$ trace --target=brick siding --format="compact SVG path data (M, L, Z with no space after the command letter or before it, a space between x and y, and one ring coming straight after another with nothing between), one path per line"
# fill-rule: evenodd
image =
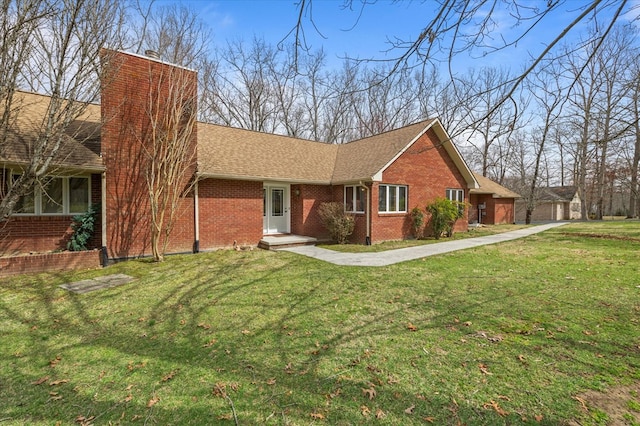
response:
M158 90L163 91L158 98L168 97L170 88L169 79L175 78L176 73L188 73L195 107L196 73L142 57L122 53L102 52L110 57L110 66L101 95L102 130L101 139L103 156L106 168L107 189L106 200L107 250L110 258L136 257L150 254L151 236L151 217L148 192L145 174L149 161L141 147L149 139L150 125L148 115L149 93ZM193 196L181 199L177 212L175 229L171 233L167 249L168 253L192 251L195 239ZM186 185L194 170L194 166L179 185ZM194 128L192 136L193 150L196 144L197 136Z
M0 276L33 273L39 273L47 271L75 270L82 269L94 269L100 267L100 250L92 250L90 251L51 253L46 253L9 257L0 257Z
M205 179L198 183L200 250L207 250L233 247L234 242L240 246L256 246L262 237L263 233L263 182L216 179Z

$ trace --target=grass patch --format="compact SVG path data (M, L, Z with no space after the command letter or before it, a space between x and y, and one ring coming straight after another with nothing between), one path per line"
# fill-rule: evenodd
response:
M390 241L382 242L367 246L362 244L323 244L317 246L336 251L354 253L379 252L396 249L437 243L454 240L458 240L497 234L524 228L532 226L530 225L508 224L502 225L486 225L472 229L466 232L457 232L451 237L437 240L432 237L417 240L415 239Z
M100 424L234 424L236 417L239 424L364 424L375 420L381 424L567 424L573 418L590 418L575 396L586 390L601 390L640 381L640 278L639 242L577 235L590 234L624 235L640 231L640 223L619 222L571 224L523 239L380 268L340 267L286 252L232 251L169 257L161 265L143 260L125 262L97 271L14 277L0 281L0 419L3 425ZM126 273L137 280L116 288L79 295L57 288L62 283L113 273ZM593 412L597 419L606 419L606 413Z

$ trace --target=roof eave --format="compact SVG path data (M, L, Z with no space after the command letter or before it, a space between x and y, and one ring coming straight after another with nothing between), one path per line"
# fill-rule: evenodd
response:
M329 180L317 180L307 179L285 178L274 176L244 175L238 175L219 173L201 172L197 172L196 175L198 179L223 179L247 181L260 181L281 182L293 184L306 184L329 185L333 183Z

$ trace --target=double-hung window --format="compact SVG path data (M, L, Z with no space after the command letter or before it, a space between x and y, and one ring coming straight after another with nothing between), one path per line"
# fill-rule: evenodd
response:
M446 198L451 201L456 201L462 203L464 202L464 190L462 189L446 189Z
M451 201L459 203L458 206L460 216L462 217L464 210L464 189L446 189L446 198Z
M346 212L355 213L364 213L365 209L366 196L365 192L365 188L358 186L344 186L344 204Z
M402 213L407 212L407 186L403 185L388 185L379 185L379 212L388 213Z
M49 176L44 179L41 186L35 188L29 193L20 198L15 209L16 214L33 215L72 215L85 213L89 210L90 198L90 178L87 176L59 177ZM17 179L20 176L14 173L13 180Z

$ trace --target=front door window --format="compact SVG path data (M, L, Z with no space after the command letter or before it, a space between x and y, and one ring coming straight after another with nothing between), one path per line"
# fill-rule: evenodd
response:
M279 217L284 215L284 190L279 188L272 188L271 193L271 197L272 217Z
M273 184L265 184L263 191L263 232L267 234L289 233L289 205L288 194L289 190L288 186Z

